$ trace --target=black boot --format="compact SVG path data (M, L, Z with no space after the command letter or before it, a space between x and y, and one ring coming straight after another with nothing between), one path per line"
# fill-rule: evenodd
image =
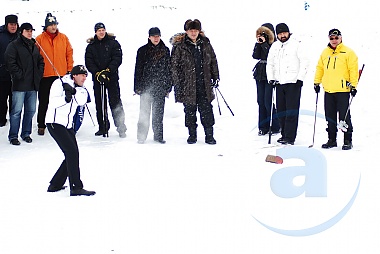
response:
M345 134L344 132L344 143L342 147L342 150L348 150L352 149L353 145L352 144L352 133L350 133L346 132Z
M197 133L196 128L192 127L187 128L189 129L189 136L187 140L187 143L190 144L195 144L197 141Z
M216 141L213 136L213 127L209 127L205 128L205 143L213 145L216 144Z
M325 149L334 148L332 147L337 147L337 143L336 139L330 139L326 142L328 143L323 144L321 147Z

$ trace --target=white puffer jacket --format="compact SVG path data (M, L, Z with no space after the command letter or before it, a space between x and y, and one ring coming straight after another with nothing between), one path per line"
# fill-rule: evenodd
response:
M73 128L73 117L75 114L78 106L82 106L86 104L88 97L88 91L83 87L75 86L74 81L71 79L70 74L68 74L62 77L62 81L69 84L76 89L75 95L73 95L72 99L68 104L65 100L65 94L62 83L60 79L55 80L52 85L50 92L48 109L46 114L46 118L45 122L48 124L50 123L54 123L62 125L68 129Z
M303 81L306 75L309 65L309 60L303 47L302 43L293 36L291 36L287 41L283 43L278 40L272 44L268 54L266 71L268 80L273 80L277 81L281 84L296 83L297 79Z

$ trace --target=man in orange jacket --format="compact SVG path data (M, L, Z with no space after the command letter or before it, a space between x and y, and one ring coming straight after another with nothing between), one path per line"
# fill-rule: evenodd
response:
M44 135L46 126L45 121L46 112L48 107L50 91L53 81L69 72L73 67L73 49L67 36L59 31L57 27L58 23L55 17L50 13L48 13L45 20L45 26L43 27L43 31L40 35L36 37L37 44L44 59L45 65L44 74L39 87L38 98L39 103L37 116L38 130L38 135Z

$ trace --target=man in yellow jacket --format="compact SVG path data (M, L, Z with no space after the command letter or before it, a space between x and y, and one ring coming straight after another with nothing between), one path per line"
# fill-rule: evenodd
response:
M44 59L45 65L44 74L39 87L38 98L39 103L37 116L38 130L38 135L44 135L46 126L45 122L46 112L48 107L50 91L52 84L56 79L61 77L70 72L73 67L73 49L67 36L59 31L57 27L58 23L55 17L50 13L48 13L45 20L45 25L41 34L36 37L37 44Z
M343 150L348 150L352 148L352 134L353 130L349 108L350 95L355 96L357 92L357 87L359 75L358 66L358 58L354 51L342 43L342 33L337 29L331 29L329 32L329 43L320 56L316 69L314 81L314 88L316 93L319 93L321 82L325 92L324 99L325 117L327 122L328 142L322 145L322 148L329 149L327 148L337 147L337 111L339 114L339 121L345 121L348 127L346 132L344 132L344 143L342 147Z

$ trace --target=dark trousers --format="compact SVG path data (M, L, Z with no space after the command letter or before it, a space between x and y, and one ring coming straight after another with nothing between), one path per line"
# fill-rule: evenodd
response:
M299 114L300 103L301 91L302 86L295 83L289 83L291 84L277 85L276 88L276 95L277 113L279 120L281 128L281 133L283 138L291 141L295 140L297 133Z
M137 136L138 140L145 141L149 130L150 120L150 114L152 111L152 128L154 135L155 140L163 140L163 121L165 101L165 96L153 96L148 93L143 93L140 97L140 110L139 115Z
M0 126L3 125L5 125L7 121L6 116L8 112L8 108L10 112L10 110L12 105L12 82L10 81L1 81L0 84Z
M324 98L324 102L325 118L327 122L327 129L329 139L335 140L337 135L337 112L339 116L339 121L343 120L348 124L347 132L345 132L345 140L351 141L352 134L353 130L351 119L350 111L348 111L346 119L344 119L349 105L350 93L346 92L334 93L329 93L325 92Z
M76 139L74 129L67 129L63 126L58 124L48 124L47 127L49 132L52 137L56 142L64 154L65 158L61 164L59 168L49 183L57 187L62 187L66 181L67 177L69 178L70 188L71 190L83 188L83 184L80 179L79 156L79 150Z
M108 99L111 112L114 122L118 132L126 132L125 119L125 115L120 95L120 89L118 81L111 81L110 83L106 84L105 88L104 101L104 105L108 106L107 105L107 93L108 95ZM101 91L101 85L96 81L94 81L94 93L96 108L96 113L97 119L99 126L99 130L104 131L109 130L110 126L109 121L104 125ZM108 115L107 118L108 120Z
M196 114L197 110L199 111L201 124L203 125L204 129L211 127L215 124L215 121L213 112L213 108L212 104L208 100L205 92L203 93L197 93L196 105L193 105L184 103L185 121L185 126L189 128L196 128L197 126L197 118Z
M271 111L273 90L272 86L268 84L267 80L256 80L257 92L257 101L259 109L258 125L259 129L267 133L269 130L271 118ZM277 115L277 111L275 105L273 105L272 114L272 126L271 130L276 132L280 130L279 121Z
M45 119L49 101L50 90L53 82L58 78L57 76L53 76L51 77L46 77L42 78L40 84L38 94L38 107L37 118L38 128L46 128Z

